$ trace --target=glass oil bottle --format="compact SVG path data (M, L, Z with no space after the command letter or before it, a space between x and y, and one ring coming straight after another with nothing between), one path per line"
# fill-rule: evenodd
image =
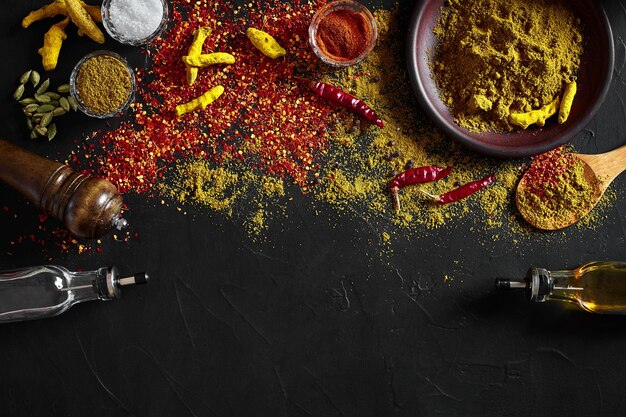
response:
M0 323L28 320L51 317L61 314L77 303L94 300L112 300L120 297L121 287L138 284L146 284L149 280L147 273L139 273L126 277L121 277L116 267L106 267L91 271L72 272L61 266L48 265L18 269L0 272Z
M551 271L541 268L531 268L523 280L496 279L496 289L514 289L525 290L529 299L535 302L542 302L550 300L569 302L575 304L587 312L605 314L626 314L626 262L591 262L572 270Z

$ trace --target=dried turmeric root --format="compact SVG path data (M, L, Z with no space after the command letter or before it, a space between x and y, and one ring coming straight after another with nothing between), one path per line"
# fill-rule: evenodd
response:
M89 5L85 3L82 1L80 1L81 6L83 7L95 22L101 23L102 21L101 7L96 5Z
M185 114L201 108L204 109L222 95L224 91L224 86L219 85L204 93L204 94L196 98L187 103L181 104L176 107L176 115L179 117Z
M42 63L45 70L50 71L55 69L57 65L59 55L63 42L67 37L65 30L70 20L69 18L65 18L64 20L53 25L44 36L44 46L37 51L42 57Z
M577 92L577 84L575 80L567 84L561 103L558 120L560 125L561 124L565 123L569 117L575 96Z
M199 27L194 34L194 38L188 50L188 56L192 57L200 55L202 52L202 48L205 41L211 33L211 29L207 27ZM187 81L190 86L194 84L197 78L198 72L198 68L186 65L187 69Z
M46 18L53 17L60 15L67 15L66 7L63 0L55 0L55 1L29 13L22 21L22 27L27 28L33 23Z
M275 59L283 56L286 54L286 50L278 43L274 37L263 31L251 27L246 30L246 36L250 39L251 43L265 55L270 58Z
M235 64L235 57L229 53L217 52L216 53L204 54L192 56L183 56L182 61L187 65L193 67L204 67L212 65L221 64Z
M101 44L105 42L104 34L102 32L96 25L93 19L87 11L81 4L80 0L65 0L67 12L72 21L83 33L96 42Z
M56 0L51 3L29 13L22 21L22 28L28 28L31 24L44 19L61 15L68 16L65 0ZM95 22L102 22L101 10L100 6L89 5L80 0L80 3L90 15Z
M534 124L541 127L545 125L545 121L556 113L559 109L560 98L558 96L554 101L543 107L537 110L533 110L529 112L521 113L511 113L509 116L509 121L511 124L525 129Z

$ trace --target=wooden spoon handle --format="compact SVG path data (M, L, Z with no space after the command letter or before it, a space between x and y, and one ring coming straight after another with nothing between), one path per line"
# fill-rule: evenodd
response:
M595 155L587 155L583 154L577 155L578 157L589 165L595 173L598 179L608 186L614 179L626 169L626 144L624 146L606 153Z

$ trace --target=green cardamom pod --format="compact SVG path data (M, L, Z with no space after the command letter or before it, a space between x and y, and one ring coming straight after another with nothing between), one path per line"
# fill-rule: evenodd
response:
M68 84L63 84L57 88L57 91L62 94L68 93L70 90L70 85Z
M39 124L39 126L46 127L50 124L54 116L52 111L48 113L46 113L42 118Z
M40 121L42 117L43 116L36 116L36 115L32 117L33 122L34 124L38 124Z
M33 98L27 98L20 100L20 104L24 105L24 106L32 104L37 103L37 102L38 101Z
M31 129L30 138L32 139L36 139L38 135L37 131L34 128L32 131Z
M70 104L67 98L63 97L62 96L59 100L59 103L63 109L67 112L71 111L70 110Z
M48 79L46 79L39 87L36 91L36 94L41 95L43 95L47 90L50 84L50 80Z
M54 109L53 113L55 117L61 116L67 113L67 112L64 108L60 107L58 107Z
M37 113L47 113L53 111L55 107L53 105L49 104L43 104L39 106L38 106L36 110L37 110Z
M35 130L40 136L46 136L47 132L47 127L37 126L36 125Z
M46 92L45 95L47 95L53 100L58 100L61 96L58 94L54 92L50 91Z
M24 93L25 89L24 84L20 84L15 91L13 95L13 98L17 101L19 101L22 97Z
M76 101L72 96L68 97L68 101L70 105L72 110L75 112L77 111L78 107Z
M33 86L33 87L37 87L40 81L40 75L37 71L33 70L30 76L30 80Z
M32 131L34 127L32 119L28 118L27 120L26 118L26 123L29 130L30 131Z
M51 140L55 137L57 133L57 129L55 124L53 123L48 127L47 136L49 141Z
M59 100L53 100L46 104L49 104L53 106L54 107L58 107L59 105Z
M36 101L43 104L48 103L51 101L50 97L49 97L45 95L36 95L35 97Z
M20 84L24 84L29 80L31 76L32 70L28 70L30 71L26 71L20 78Z
M25 116L28 118L33 116L33 113L31 112L23 111Z
M24 111L27 112L33 113L36 112L39 107L39 105L34 103L35 104L30 104L24 107Z

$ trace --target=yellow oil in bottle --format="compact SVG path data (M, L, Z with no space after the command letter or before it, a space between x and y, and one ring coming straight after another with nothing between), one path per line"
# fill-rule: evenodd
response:
M550 276L554 281L554 286L547 299L559 299L578 303L580 307L589 312L609 314L626 314L626 263L610 262L593 262L582 266L572 271L558 271L550 272Z
M500 289L522 289L526 291L531 301L541 302L549 300L571 302L588 312L604 314L626 314L626 262L591 262L573 270L551 271L541 268L531 268L524 280L496 279L496 287Z

